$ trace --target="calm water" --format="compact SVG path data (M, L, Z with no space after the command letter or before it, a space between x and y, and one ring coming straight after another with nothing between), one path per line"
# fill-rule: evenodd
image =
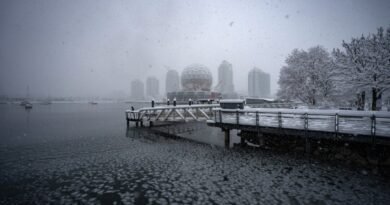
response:
M47 105L35 105L29 112L19 105L0 105L0 204L19 203L34 203L73 204L77 203L96 204L130 204L224 204L229 203L250 204L386 204L390 199L390 183L377 176L364 175L359 171L350 170L340 167L333 167L305 159L265 151L234 148L227 150L217 145L223 144L222 132L217 129L210 129L200 124L177 130L177 134L190 138L208 142L217 146L180 139L164 138L152 133L149 128L137 129L126 129L124 110L129 108L130 104L114 103L102 103L95 105L76 103Z
M3 145L17 145L41 143L49 143L53 142L74 140L82 138L97 137L111 135L124 136L126 128L124 110L128 109L131 105L122 103L102 103L98 105L92 105L84 103L56 103L49 105L41 105L37 104L30 110L26 110L22 107L17 105L0 105L0 131L1 141Z

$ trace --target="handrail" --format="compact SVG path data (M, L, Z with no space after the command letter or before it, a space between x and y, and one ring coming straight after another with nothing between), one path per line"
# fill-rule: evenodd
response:
M218 111L236 113L237 111L240 113L254 113L258 112L270 114L277 114L280 112L283 114L302 114L302 115L306 113L310 115L335 116L333 115L338 114L339 116L348 117L371 117L375 114L375 117L384 118L390 118L390 112L384 111L367 111L335 110L323 110L301 109L284 109L262 108L257 108L235 109L231 109L213 108Z
M219 106L219 104L201 104L197 105L178 105L174 106L172 105L168 106L164 106L148 107L141 108L137 110L126 110L126 112L140 112L148 110L154 110L171 109L178 109L195 108L218 108Z
M263 109L265 108L255 109L251 108L247 109L227 109L215 108L214 111L219 116L215 118L215 123L238 125L247 125L260 127L263 126L269 126L277 128L283 128L307 130L311 130L332 132L336 134L343 133L356 134L371 135L374 142L378 132L376 131L380 130L380 136L390 136L390 112L378 111L355 111L333 110L309 110L305 109L301 110L289 109ZM378 122L382 124L380 128ZM225 117L227 113L229 117ZM293 119L301 119L298 121Z

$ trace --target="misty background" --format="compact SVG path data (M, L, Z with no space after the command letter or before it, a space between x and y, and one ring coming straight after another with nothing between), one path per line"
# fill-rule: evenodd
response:
M294 1L245 1L177 1L102 1L98 0L66 1L32 0L34 1L2 0L0 4L0 95L12 97L25 97L27 86L31 97L79 97L102 97L121 98L130 96L130 81L139 78L144 81L149 76L156 76L160 81L160 94L165 93L165 75L168 68L181 72L186 66L197 62L208 67L213 74L213 87L217 82L217 69L223 59L232 62L235 88L239 92L247 92L248 71L255 66L271 74L271 94L277 93L280 68L285 64L285 60L294 48L305 49L317 45L322 45L330 51L334 48L340 48L343 40L347 41L356 36L365 35L375 31L379 26L388 26L390 22L390 1L375 1L348 0L312 1L308 0Z

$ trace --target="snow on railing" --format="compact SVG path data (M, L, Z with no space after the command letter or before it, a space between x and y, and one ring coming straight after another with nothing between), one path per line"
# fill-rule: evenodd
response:
M273 127L304 130L323 131L329 132L366 135L376 136L385 136L390 137L390 113L381 111L357 111L335 110L321 110L299 109L280 109L258 108L234 109L220 109L216 108L214 111L214 123L220 123L266 127Z
M194 104L190 105L175 105L165 106L147 107L141 108L137 110L126 110L125 114L126 116L126 120L129 121L140 121L146 118L146 120L151 120L151 116L154 115L159 117L156 118L159 118L161 114L167 111L167 113L166 113L169 117L169 113L173 111L179 115L179 116L185 120L185 116L181 115L186 112L190 114L194 118L196 118L193 113L192 114L190 110L199 110L201 114L202 114L208 118L207 113L203 112L202 110L208 109L211 113L213 109L220 107L219 106L219 104L199 104L195 105Z

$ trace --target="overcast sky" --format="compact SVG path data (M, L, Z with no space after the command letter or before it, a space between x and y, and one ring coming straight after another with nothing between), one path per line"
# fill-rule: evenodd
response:
M180 72L187 66L194 63L204 64L212 71L215 84L217 77L217 68L223 59L232 63L236 90L247 92L248 71L255 66L271 74L271 92L275 93L278 89L277 80L285 59L294 48L306 49L316 45L322 45L329 50L341 46L341 41L375 32L379 26L390 27L390 1L331 0L273 1L248 0L236 1L219 1L209 0L199 1L187 0L167 1L163 0L149 1L65 0L61 1L51 0L0 0L0 95L17 96L25 96L27 85L30 89L30 95L41 96L111 96L116 93L130 96L130 81L137 78L145 81L147 76L153 75L160 79L161 93L165 90L165 75L168 68L175 69Z

